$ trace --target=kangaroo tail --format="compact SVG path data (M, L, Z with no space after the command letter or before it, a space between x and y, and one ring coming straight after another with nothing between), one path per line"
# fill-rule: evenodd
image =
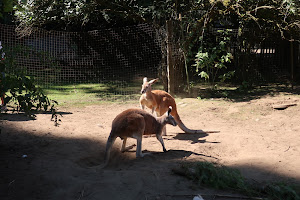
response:
M109 161L110 154L112 146L114 143L116 139L116 137L112 136L112 131L109 136L106 144L106 148L104 162L104 167L108 165Z
M194 130L187 128L181 120L177 112L174 116L174 118L181 130L182 130L186 133L191 134L204 133L208 133L204 131L200 129L201 130Z

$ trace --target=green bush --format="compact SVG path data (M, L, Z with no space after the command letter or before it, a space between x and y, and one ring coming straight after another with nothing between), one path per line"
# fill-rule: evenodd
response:
M200 39L201 44L198 52L195 57L195 62L194 66L196 67L196 71L201 78L203 78L211 83L213 90L215 87L215 82L218 81L224 82L224 81L233 77L235 72L227 70L227 64L232 62L233 56L229 51L230 36L229 35L230 29L226 30L219 30L214 42L208 41L201 36Z
M56 114L55 109L55 105L57 105L57 102L48 98L41 89L35 84L34 77L26 75L26 69L18 64L15 58L18 52L25 51L23 47L17 47L9 49L7 48L2 48L0 42L0 53L1 57L0 66L0 74L1 72L0 81L0 94L2 97L5 96L4 100L5 104L8 104L13 107L13 111L20 112L24 112L26 115L34 117L34 111L40 111L40 110L52 112L52 117L55 117Z

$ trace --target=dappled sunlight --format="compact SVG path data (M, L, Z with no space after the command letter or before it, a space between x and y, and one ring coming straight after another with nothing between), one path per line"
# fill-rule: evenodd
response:
M131 83L126 83L119 85L119 83L109 83L105 84L103 83L95 84L97 83L83 84L75 84L59 85L48 87L44 89L48 95L50 99L54 99L58 101L59 105L74 104L90 104L101 103L104 101L112 102L113 101L121 102L127 100L138 99L140 95L139 93L141 85L140 83L138 84L133 82Z

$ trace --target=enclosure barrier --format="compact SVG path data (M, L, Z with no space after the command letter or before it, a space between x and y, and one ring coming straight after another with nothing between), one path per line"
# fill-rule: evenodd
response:
M105 91L97 91L101 97L108 94L119 95L127 95L138 94L143 77L158 78L167 90L167 57L166 30L162 29L159 30L147 24L82 32L47 31L36 27L30 36L18 37L16 26L0 24L0 40L4 48L16 49L14 57L19 65L26 70L29 75L34 76L38 84L46 88L56 86L59 90L64 88L59 86L90 83L101 84L107 88ZM260 43L246 45L242 46L237 36L237 31L233 29L232 34L236 36L236 40L231 43L230 50L233 55L233 61L227 70L235 70L237 79L247 79L258 83L263 82L289 80L299 80L300 65L299 42L281 41L263 37ZM179 83L188 84L185 79L186 74L184 58L178 42L173 46L172 52L173 66L175 72L174 77L176 87L175 91L181 87ZM188 73L191 81L200 79L190 65ZM218 29L211 29L207 34L211 36L217 35Z
M74 32L48 31L41 29L35 29L31 35L19 38L15 30L16 26L0 24L0 39L3 47L14 49L15 54L14 56L19 66L23 67L29 75L34 76L38 84L44 87L60 86L68 84L95 83L104 84L109 87L111 86L114 94L118 95L137 94L139 90L132 91L125 89L132 84L138 84L140 90L143 76L156 77L164 65L162 57L163 55L162 51L164 39L163 34L147 24L142 24L118 28L114 28L84 32Z

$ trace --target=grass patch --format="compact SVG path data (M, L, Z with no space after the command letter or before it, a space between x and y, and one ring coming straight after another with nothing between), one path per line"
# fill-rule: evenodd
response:
M137 80L138 81L126 82L118 81L103 83L95 83L73 84L55 85L39 86L47 96L49 99L57 101L59 106L80 106L93 105L111 103L128 103L135 102L137 103L140 97L141 81ZM163 89L163 86L160 84L156 84L156 89ZM11 108L15 105L11 104Z
M137 101L140 97L141 83L140 81L125 82L115 81L116 82L102 83L72 84L48 86L47 88L43 88L49 98L58 101L59 105L65 106L66 105L71 105L75 106L97 104L117 102ZM208 99L215 98L230 99L235 102L240 101L247 101L259 98L266 95L277 95L282 93L294 95L300 95L300 88L295 87L294 90L283 85L273 85L253 87L245 89L230 85L219 85L217 90L212 90L208 85L203 84L193 86L190 96L200 99ZM159 83L156 83L152 89L158 90L163 90L163 86ZM185 94L178 94L175 96L185 97Z
M54 99L60 103L58 104L63 106L68 105L83 105L96 104L116 102L122 102L130 100L135 100L139 98L139 88L134 85L126 85L126 87L122 85L112 84L71 84L68 85L51 86L43 89L47 95L50 99Z
M103 83L95 83L75 84L55 85L49 86L42 88L45 92L49 98L58 101L59 105L63 106L70 105L75 106L97 104L117 102L126 102L135 101L137 102L140 97L141 81L137 80L138 81L126 82L118 81ZM160 84L155 84L155 89L163 89L163 86Z
M250 184L246 180L237 169L233 169L228 167L218 165L207 162L197 162L195 163L186 163L182 164L180 168L172 171L176 174L184 176L192 180L199 186L206 186L217 189L228 190L232 190L248 196L261 196L266 199L273 200L300 200L299 194L297 194L296 190L293 186L283 183L269 183L262 187L257 185Z

